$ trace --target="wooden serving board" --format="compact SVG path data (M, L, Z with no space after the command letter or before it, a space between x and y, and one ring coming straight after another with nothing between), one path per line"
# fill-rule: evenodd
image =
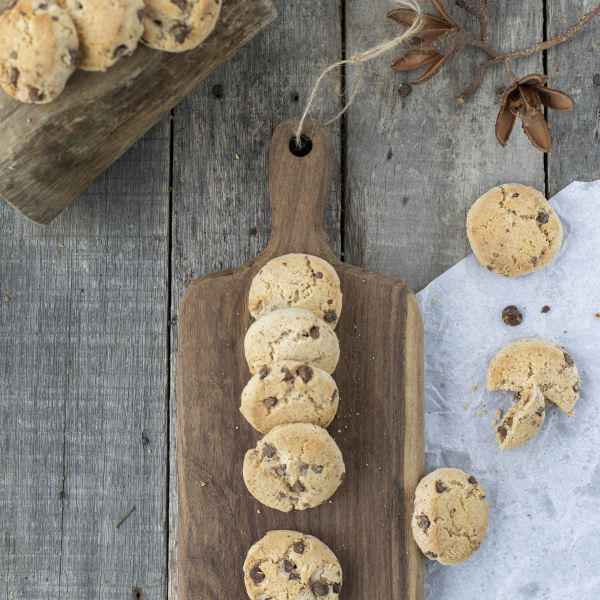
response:
M315 535L329 545L341 561L344 582L340 597L346 600L421 600L424 596L424 560L411 536L410 520L414 490L424 471L423 336L421 312L412 291L397 280L340 262L335 258L326 241L323 220L331 178L332 146L327 127L310 121L303 129L312 141L312 151L302 158L293 155L289 146L297 121L286 121L275 130L270 149L270 180L272 215L272 238L262 255L238 268L209 275L193 282L186 291L179 312L178 462L179 466L179 600L213 600L217 598L245 598L242 567L247 549L270 529L292 529ZM346 463L347 477L332 499L319 507L285 514L263 506L248 493L241 476L244 452L255 445L260 436L242 417L238 409L241 391L250 377L244 356L243 341L251 320L247 307L247 296L252 277L270 258L290 252L305 252L323 257L333 265L340 277L344 303L336 331L340 339L341 359L334 375L340 390L339 413L328 429L339 445Z
M37 223L47 224L97 177L152 126L217 67L275 18L276 12L271 0L223 0L222 10L215 30L207 40L197 48L183 53L160 52L141 45L132 56L123 59L105 73L77 72L72 76L60 97L52 103L41 105L22 104L0 91L0 195L22 213Z

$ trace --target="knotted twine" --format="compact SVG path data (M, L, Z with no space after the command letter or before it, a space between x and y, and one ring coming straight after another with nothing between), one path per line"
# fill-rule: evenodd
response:
M357 54L350 58L338 61L330 65L323 70L317 79L311 93L295 134L296 144L299 148L301 144L300 139L304 123L318 91L320 85L322 81L328 73L337 68L347 64L358 64L359 68L353 90L345 106L332 118L325 122L326 126L340 118L348 109L354 101L360 85L364 69L364 63L374 59L395 48L411 37L422 28L423 20L423 13L418 3L414 0L397 0L399 5L413 10L416 14L413 24L401 35Z

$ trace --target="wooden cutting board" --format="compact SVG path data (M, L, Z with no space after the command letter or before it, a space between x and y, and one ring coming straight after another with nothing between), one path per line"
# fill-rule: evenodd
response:
M271 0L223 0L221 15L212 35L197 48L183 53L160 52L141 45L132 56L121 60L105 73L76 72L59 98L53 102L41 105L23 104L11 98L0 89L0 195L22 213L37 223L47 224L113 162L210 73L275 18L276 12Z
M413 293L401 281L337 261L326 242L323 222L331 175L332 145L327 127L311 121L303 129L312 142L312 151L302 158L291 153L290 143L297 121L286 121L273 134L270 151L270 176L272 228L271 242L260 256L238 268L209 275L193 282L186 291L179 312L178 462L179 468L179 600L245 599L242 566L248 548L270 529L294 529L319 537L337 554L343 568L342 600L421 600L424 596L424 560L412 538L410 528L413 493L424 470L423 336L421 313ZM247 309L247 295L253 275L271 258L290 252L306 252L329 260L340 276L344 304L337 330L342 356L334 375L340 390L339 413L328 429L343 452L347 472L345 481L331 500L318 508L284 514L261 505L247 492L241 475L244 452L255 445L260 436L242 417L238 409L241 391L249 378L242 342L252 320Z

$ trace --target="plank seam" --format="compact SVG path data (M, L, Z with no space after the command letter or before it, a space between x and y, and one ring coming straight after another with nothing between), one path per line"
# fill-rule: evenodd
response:
M349 113L347 111L341 116L340 131L340 260L345 263L345 256L346 242L345 238L346 218L346 192L347 188L346 184L347 170L347 138L348 126L347 117ZM341 0L340 5L341 47L341 59L345 60L347 55L346 48L347 31L346 26L346 18L347 0ZM346 64L343 64L340 70L340 82L342 99L341 106L345 106L347 101L346 96L347 74Z
M549 17L548 13L549 9L549 0L542 0L543 22L543 29L542 33L544 42L549 39ZM547 198L549 197L549 153L543 153L544 179L544 193ZM544 75L549 77L548 60L548 50L543 50L542 57L543 71ZM544 116L547 123L549 116L549 110L547 106L544 106Z

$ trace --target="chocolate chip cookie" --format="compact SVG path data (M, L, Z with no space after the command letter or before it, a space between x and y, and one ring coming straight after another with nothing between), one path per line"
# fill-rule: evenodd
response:
M143 19L144 31L142 40L147 45L153 48L170 52L180 52L194 48L203 42L212 32L217 22L221 7L221 0L146 0L146 13Z
M257 446L246 453L243 466L243 477L249 491L257 500L270 507L285 512L293 510L302 510L317 506L332 496L342 482L345 472L345 468L342 455L337 445L325 429L312 424L294 423L275 427L258 442Z
M58 97L63 90L68 79L80 62L79 43L78 37L74 24L66 12L55 4L44 0L17 0L11 7L0 14L0 83L7 93L21 102L30 103L47 103Z
M326 428L335 417L339 400L339 395L336 383L328 373L314 365L293 361L280 361L264 367L252 377L242 392L240 411L252 426L264 434L278 425L289 423L311 423Z
M535 436L545 419L545 404L543 394L535 384L528 384L522 392L517 392L512 399L516 402L507 412L498 426L496 438L501 450L504 450L517 447L525 443Z
M144 11L144 0L56 0L69 14L75 25L79 35L82 58L79 68L91 71L104 71L114 64L122 57L132 54L136 48L143 31L142 18Z
M339 278L334 268L327 262L319 257L303 254L287 254L271 260L261 268L253 279L249 293L248 305L251 316L258 318L275 309L294 307L309 310L335 328L342 309L342 297Z
M446 565L455 565L468 559L480 546L487 530L488 516L488 507L483 488L473 475L469 475L458 469L448 468L441 468L424 477L418 485L415 494L413 515L411 524L414 538L422 552L430 559Z
M562 244L562 226L559 218L542 193L530 187L518 184L506 184L491 189L474 203L467 215L467 232L471 247L478 261L491 272L505 276L523 275L541 269L553 261Z
M580 394L580 380L577 368L573 359L562 347L544 340L528 338L514 342L500 350L490 364L487 376L487 390L524 391L529 382L535 384L541 391L546 402L556 404L560 410L569 413L574 407Z
M243 566L245 586L250 600L305 600L322 599L337 600L341 591L342 581L342 571L339 562L334 554L325 544L315 537L295 531L283 530L275 530L269 532L250 548Z
M339 342L331 326L308 310L296 308L274 310L266 314L251 325L246 334L244 344L245 355L251 373L257 373L263 367L282 360L293 360L315 365L329 373L335 371L339 358Z

